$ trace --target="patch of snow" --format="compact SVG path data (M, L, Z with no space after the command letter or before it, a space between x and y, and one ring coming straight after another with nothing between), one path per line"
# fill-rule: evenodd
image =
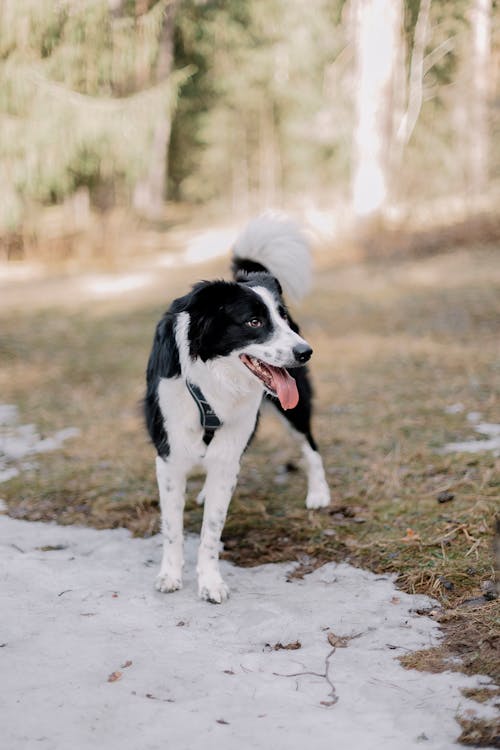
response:
M42 438L37 431L34 424L19 425L19 413L16 406L3 404L0 408L0 483L8 481L19 474L19 463L24 457L60 449L65 440L78 436L81 431L77 428L71 427L56 432L53 436ZM25 462L20 464L21 469L30 468L33 464Z
M4 262L0 262L0 283L4 283L8 284L12 282L29 280L39 278L45 276L46 270L42 263L30 263L24 260L19 262L8 261Z
M15 424L18 422L18 409L16 405L10 404L0 404L0 426Z
M2 458L0 455L0 483L6 482L15 477L19 475L19 470L13 467L9 468L2 468Z
M462 403L458 402L445 407L445 413L450 414L456 414L461 413L463 412L465 407Z
M472 440L457 442L452 442L445 445L441 452L446 453L458 452L477 453L487 451L492 451L495 456L500 456L500 424L490 423L476 423L473 428L478 432L483 435L489 436L488 439Z
M426 597L408 595L396 590L392 579L345 565L329 563L302 580L286 581L287 564L241 569L223 561L222 572L232 589L232 598L220 607L197 600L194 574L197 539L191 536L186 539L186 573L184 590L171 594L156 593L152 583L161 555L161 538L134 539L123 529L106 531L21 521L2 516L0 520L1 620L0 636L2 743L10 750L33 748L93 750L156 750L163 747L179 750L248 748L282 750L349 748L400 750L420 747L424 733L428 750L452 750L460 729L454 716L471 708L482 717L493 710L465 699L459 689L480 685L480 679L457 673L432 674L403 669L395 657L410 650L433 646L440 639L436 622L414 611L431 603ZM336 636L356 636L343 647L331 648ZM273 650L274 644L300 643L298 650Z
M133 274L109 275L96 275L82 278L82 284L85 290L94 296L98 296L118 295L151 285L154 280L154 275L149 273L137 273Z
M480 412L476 411L472 411L467 414L467 420L472 423L476 423L480 421L481 417L482 416Z
M492 438L500 436L500 424L492 423L478 423L475 428L478 432L482 434L491 436Z
M169 252L159 256L156 260L156 265L165 268L180 268L183 264L183 253L179 252Z

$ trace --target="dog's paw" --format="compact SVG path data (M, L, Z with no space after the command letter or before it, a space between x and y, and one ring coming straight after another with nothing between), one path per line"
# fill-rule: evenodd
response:
M229 595L229 588L218 573L203 574L199 578L199 586L198 590L200 598L214 604L219 604L228 599Z
M330 492L328 487L325 483L325 486L317 488L309 491L306 500L306 509L317 509L329 506L331 500L330 496Z
M173 592L182 588L182 582L181 578L170 574L164 574L160 573L157 577L155 584L156 590L162 593L169 593Z

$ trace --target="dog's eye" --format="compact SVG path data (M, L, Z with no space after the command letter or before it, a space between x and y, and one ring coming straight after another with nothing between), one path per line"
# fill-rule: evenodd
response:
M246 322L246 324L250 327L255 328L262 327L263 324L261 320L257 318L253 318Z

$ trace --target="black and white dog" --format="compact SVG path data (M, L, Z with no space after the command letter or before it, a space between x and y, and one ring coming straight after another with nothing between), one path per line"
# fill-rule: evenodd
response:
M163 559L155 587L163 593L181 589L183 561L183 516L186 480L189 471L197 465L205 468L206 480L198 501L205 504L197 568L200 598L219 604L228 597L229 591L219 572L218 553L226 514L237 479L241 456L254 433L263 395L267 396L288 421L301 441L308 474L307 509L329 505L330 496L322 461L311 433L311 389L305 365L313 351L301 336L284 303L282 293L298 298L308 289L310 274L310 255L307 241L293 221L274 215L265 215L252 221L237 240L233 252L234 281L199 282L187 295L175 300L158 324L148 365L145 410L148 431L157 450L156 468L161 510L161 527L164 540Z

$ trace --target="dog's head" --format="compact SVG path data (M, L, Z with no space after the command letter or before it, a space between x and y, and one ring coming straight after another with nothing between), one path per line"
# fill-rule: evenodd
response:
M267 273L251 273L238 276L236 282L202 282L194 287L184 310L189 313L189 352L192 359L198 358L205 362L221 357L231 357L240 368L250 377L258 379L269 393L278 397L283 408L288 409L295 407L298 402L297 386L286 368L294 368L304 365L310 358L312 350L308 343L299 335L297 327L289 318L282 296L282 290L276 278Z

